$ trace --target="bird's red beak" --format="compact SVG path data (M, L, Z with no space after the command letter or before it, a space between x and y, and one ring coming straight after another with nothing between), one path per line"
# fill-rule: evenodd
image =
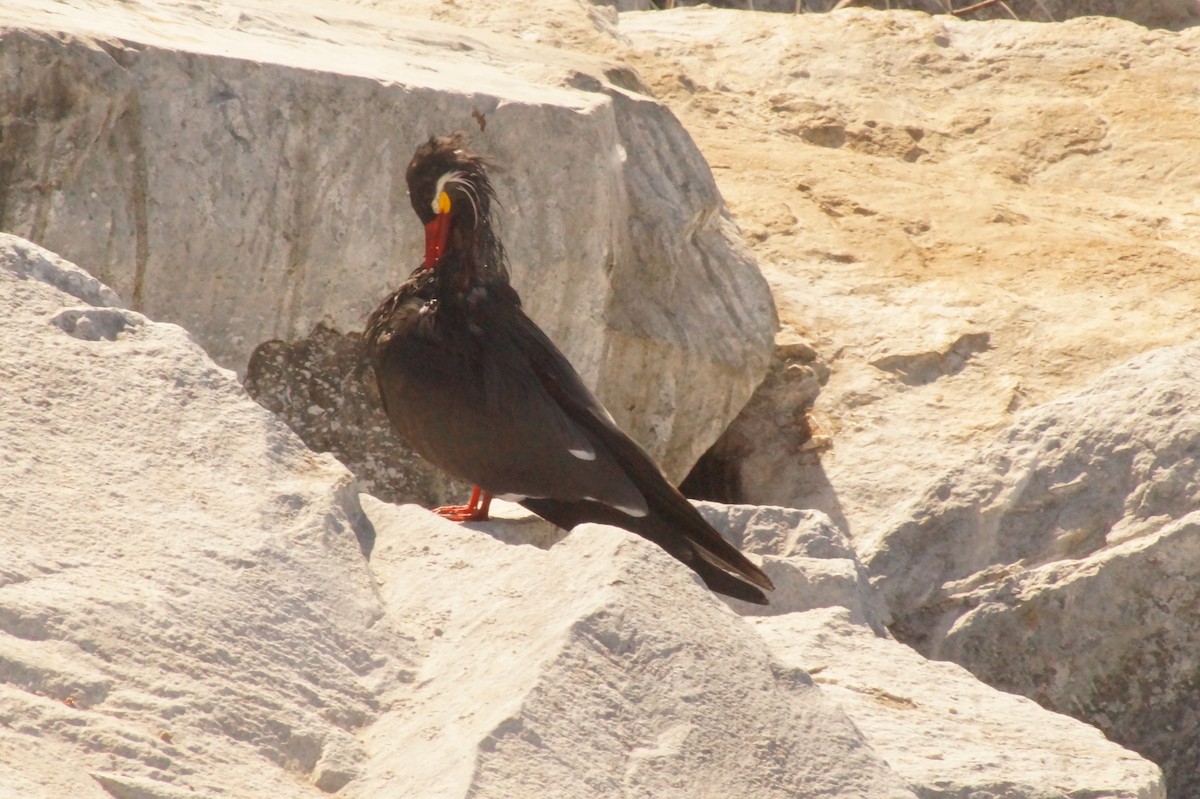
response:
M446 248L450 227L450 212L443 212L437 214L425 227L426 242L425 247L425 258L422 266L426 269L431 269L437 266Z

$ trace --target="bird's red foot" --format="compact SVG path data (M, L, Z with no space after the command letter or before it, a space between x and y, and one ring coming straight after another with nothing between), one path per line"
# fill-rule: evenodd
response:
M484 521L488 519L486 512L482 512L479 508L473 508L469 504L465 505L456 505L442 506L432 509L432 512L442 517L455 522L476 521Z
M457 522L476 521L485 521L489 518L488 513L492 495L475 486L472 491L471 497L466 505L453 505L434 508L432 512L446 519Z

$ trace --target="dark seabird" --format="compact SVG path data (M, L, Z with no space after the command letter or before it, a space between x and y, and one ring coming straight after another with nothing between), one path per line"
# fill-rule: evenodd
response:
M589 390L566 358L522 309L518 293L510 286L505 253L491 222L492 189L483 158L466 150L461 133L424 142L417 150L406 172L411 202L427 233L423 264L370 315L365 332L366 347L389 419L415 451L447 472L476 485L468 505L437 509L455 521L486 519L491 496L513 500L566 531L585 521L613 525L645 537L694 570L711 590L749 602L767 604L762 589L774 589L770 579L715 530L667 479L646 451L621 430Z

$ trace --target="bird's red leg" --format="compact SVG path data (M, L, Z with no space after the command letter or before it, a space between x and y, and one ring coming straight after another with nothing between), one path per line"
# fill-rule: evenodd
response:
M474 486L467 505L455 505L436 507L433 512L447 519L460 522L471 521L485 521L489 518L488 513L492 497L490 493L482 491L479 486Z

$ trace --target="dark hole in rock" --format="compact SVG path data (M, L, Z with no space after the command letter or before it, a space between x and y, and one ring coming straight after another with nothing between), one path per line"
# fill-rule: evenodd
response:
M343 333L319 323L308 336L291 342L275 340L262 343L253 351L246 370L245 389L257 402L281 417L311 450L331 453L357 477L363 490L383 500L396 503L413 502L428 506L464 501L471 487L447 476L412 452L392 427L380 404L374 377L362 351L360 332Z
M747 484L746 480L755 481L753 469L747 470L747 463L771 451L771 461L784 463L791 473L774 475L777 479L803 481L811 465L809 461L815 456L804 449L813 436L808 412L829 375L829 369L811 345L793 335L784 334L778 337L772 362L763 381L740 413L721 436L697 462L679 488L687 497L731 504L761 504L761 487Z

